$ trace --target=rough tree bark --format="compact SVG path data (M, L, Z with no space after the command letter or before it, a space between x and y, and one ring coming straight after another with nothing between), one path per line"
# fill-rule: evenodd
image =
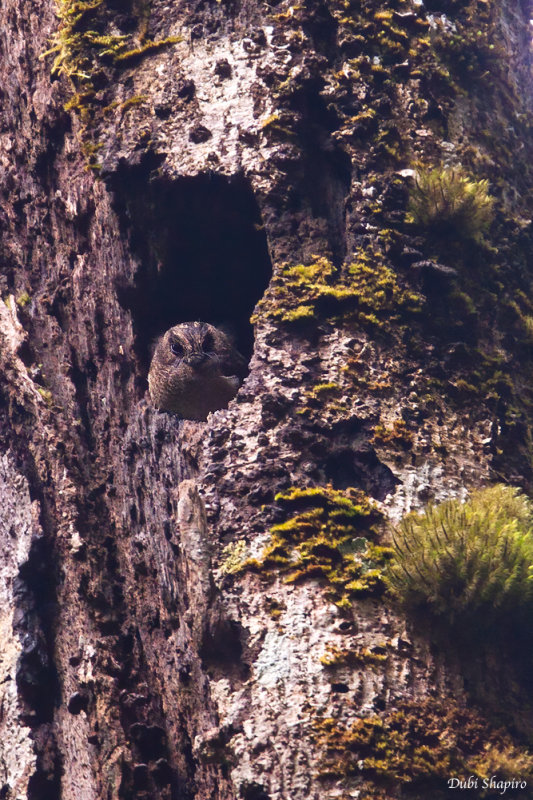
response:
M447 796L443 774L421 776L411 756L402 765L352 732L359 719L391 727L399 710L425 724L447 715L447 742L470 724L491 740L495 717L513 733L518 754L531 731L530 700L511 657L468 653L454 642L436 645L422 622L407 621L381 593L379 577L348 589L336 548L323 558L339 559L337 582L321 577L319 547L295 581L287 581L287 553L264 559L272 528L310 510L332 524L335 508L359 508L364 536L383 536L384 520L499 479L531 489L531 217L532 177L529 0L346 0L186 2L3 0L1 14L0 246L1 488L0 797L38 800L141 798L278 800ZM169 325L191 318L229 324L250 363L250 373L234 402L201 424L150 409L145 397L150 344ZM445 247L405 217L414 168L461 165L475 179L489 178L495 218L483 241L447 237ZM435 726L434 761L452 751Z

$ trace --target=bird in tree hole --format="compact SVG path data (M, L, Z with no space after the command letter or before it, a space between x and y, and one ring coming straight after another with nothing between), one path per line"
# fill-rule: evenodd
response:
M247 372L245 360L233 346L227 335L217 328L207 323L199 322L185 322L171 328L157 341L148 376L149 390L152 403L161 410L173 412L185 419L205 421L208 413L225 407L236 394L241 383Z

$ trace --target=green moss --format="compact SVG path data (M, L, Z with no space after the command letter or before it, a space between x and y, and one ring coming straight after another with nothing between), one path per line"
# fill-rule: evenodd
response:
M243 540L238 540L227 545L222 552L222 560L219 568L222 575L238 574L242 569L243 564L245 563L247 550L247 543Z
M315 318L315 308L311 305L301 305L287 311L283 318L285 322L298 322L311 320ZM256 322L257 317L252 318L252 322Z
M295 132L291 127L294 123L294 119L293 115L280 112L275 112L265 119L261 125L261 129L265 134L269 134L278 139L284 140L285 139L295 137Z
M261 129L264 130L270 127L270 126L278 124L280 119L280 115L277 111L267 117L261 124Z
M320 659L321 664L326 668L347 667L355 668L365 666L377 666L383 664L387 659L387 655L379 650L386 650L387 646L383 645L379 647L375 646L371 651L369 648L361 648L357 650L347 649L340 649L334 646L330 646L327 652Z
M533 341L533 315L524 315L522 318L522 322L525 335L528 340Z
M25 308L31 301L31 297L30 296L27 292L23 292L17 297L16 301L17 305L21 308Z
M49 407L51 407L53 403L53 396L50 390L46 389L42 387L38 386L37 389L38 392Z
M147 55L156 53L172 44L182 41L182 37L178 36L173 36L155 41L147 41L142 45L136 48L129 49L124 52L116 52L113 57L114 63L122 66L127 64L131 65Z
M103 56L114 55L126 47L127 35L103 35L92 28L99 13L104 7L104 0L58 0L56 13L60 23L57 31L52 35L51 42L52 46L40 57L55 56L51 69L52 75L67 75L77 92L90 90L94 92L94 61Z
M483 779L497 774L499 780L530 780L533 775L533 755L527 748L517 745L506 732L494 729L478 711L459 706L453 697L438 699L430 698L401 701L396 709L386 715L361 718L350 725L331 718L317 721L315 739L323 747L324 755L318 775L324 780L363 776L366 791L375 783L377 790L386 785L395 790L425 790L427 797L432 790L438 798L452 776L466 781L470 775L479 779L478 797L495 798L501 795L501 788L482 788Z
M474 2L465 3L467 13L463 18L456 19L453 29L443 30L436 36L434 46L437 54L464 87L471 88L477 84L485 85L489 80L505 79L507 51L500 39L494 13L494 4L486 2Z
M113 103L105 103L106 90L116 82L116 72L113 68L129 66L137 62L142 58L179 41L181 37L169 37L156 41L143 41L146 29L147 5L142 5L138 10L138 34L115 34L114 12L105 0L57 0L58 29L51 37L50 47L40 58L54 57L51 68L52 75L65 76L68 80L73 93L65 105L65 109L79 114L83 127L83 140L91 142L94 138L94 128L102 113L113 108ZM86 152L87 165L92 168L98 168L94 154ZM131 98L120 105L126 108L139 102L138 98Z
M475 318L478 314L476 306L470 295L463 291L456 289L448 294L449 303L453 308L455 314L462 319L469 318Z
M267 610L270 617L275 620L280 618L283 614L286 609L286 606L278 601L270 598L271 599L267 599Z
M123 102L118 104L117 107L122 113L125 113L132 108L146 103L148 99L148 95L140 95L129 98Z
M460 399L469 396L473 397L479 395L479 386L460 378L456 379L448 382L448 388L450 395Z
M255 323L263 315L285 323L308 322L320 318L357 321L364 328L384 329L394 322L398 322L401 316L419 312L421 305L421 296L401 286L394 271L383 262L383 253L376 247L366 250L359 250L356 259L343 270L335 268L327 258L315 256L310 264L292 266L285 264L274 277L267 293L258 306L258 313L251 319Z
M428 228L435 232L479 241L492 221L494 200L489 194L489 185L487 180L473 180L459 167L441 167L427 170L421 170L417 173L409 204L410 220L423 228Z
M295 488L284 494L276 495L276 501L285 511L294 513L286 521L271 528L271 537L259 559L248 561L243 567L266 575L283 574L287 583L295 583L317 577L323 582L328 597L342 607L348 605L354 597L381 594L384 587L382 577L383 569L391 554L390 548L379 547L367 537L375 538L381 515L362 492L352 488L340 493L329 486L304 489Z
M315 400L319 400L322 402L327 398L337 396L341 391L341 387L338 383L331 382L323 383L315 385L307 395L308 398Z
M412 432L408 430L405 420L399 419L393 422L392 426L388 427L382 424L375 425L372 441L372 443L384 446L397 446L403 449L408 449L412 447L413 441L413 436Z
M394 535L395 558L389 567L387 579L393 593L405 607L426 610L449 625L470 629L496 631L498 626L523 628L527 632L533 607L533 508L530 500L513 487L497 485L473 493L465 505L456 500L450 500L438 506L429 506L424 514L409 514L402 522Z

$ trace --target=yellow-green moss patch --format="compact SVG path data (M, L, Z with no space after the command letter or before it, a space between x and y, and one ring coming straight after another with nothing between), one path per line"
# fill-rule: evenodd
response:
M478 711L461 707L453 698L439 699L428 698L415 701L401 701L397 708L386 715L361 718L348 725L331 718L316 723L316 740L324 749L324 757L320 766L320 778L325 779L358 776L378 784L392 786L396 790L402 787L437 792L446 790L450 776L466 780L470 775L478 779L478 796L485 798L501 796L501 788L483 787L483 781L496 774L500 780L518 779L530 782L533 775L533 755L527 748L518 746L506 732L492 728Z
M387 659L386 651L388 646L384 644L381 646L375 646L371 649L365 647L356 649L342 649L332 645L329 646L327 651L320 659L321 664L326 668L345 667L350 667L354 668L359 667L375 666L383 664Z
M330 261L323 257L316 257L307 265L282 265L272 281L268 292L259 304L257 313L252 321L264 316L286 323L293 323L317 319L349 320L358 322L361 326L381 329L390 326L404 315L419 312L423 300L420 295L400 285L396 273L383 262L383 255L376 246L367 250L359 249L354 261L342 269L334 267Z
M54 56L51 71L52 75L67 77L72 93L65 105L65 109L77 113L81 119L84 144L84 153L89 167L97 169L98 165L94 149L98 146L93 128L104 112L111 110L114 106L106 97L109 87L113 85L117 67L131 66L143 58L179 41L181 37L168 37L155 41L145 39L147 18L149 11L148 3L138 9L138 29L130 34L117 34L113 8L104 0L57 0L57 15L59 24L50 41L50 47L40 58ZM140 102L139 98L130 98L120 104L124 110Z
M384 567L391 555L390 548L380 546L373 541L376 537L380 513L363 492L351 488L341 493L328 486L304 489L296 488L276 496L276 502L292 516L271 529L271 538L258 559L247 561L246 568L266 574L283 574L287 583L295 583L316 577L323 582L328 596L341 607L349 604L354 597L381 594L384 587L382 575Z
M472 626L478 631L487 628L494 633L498 627L520 626L526 633L530 628L531 613L533 609L533 507L531 501L515 487L496 485L473 493L464 505L457 499L427 508L424 514L409 514L394 533L395 558L388 571L388 582L395 596L408 608L424 609L451 625Z
M420 226L445 235L476 240L480 240L492 221L494 200L489 193L489 185L487 180L477 180L466 174L462 167L438 167L431 169L420 169L416 175L415 183L410 196L409 209L411 221Z
M221 574L227 575L236 574L240 572L245 561L246 553L248 548L246 542L243 540L238 540L227 545L223 550L221 563L219 567Z
M389 426L380 423L375 426L373 436L371 440L373 444L392 446L396 446L405 449L411 448L413 443L413 434L408 428L404 420L398 419Z

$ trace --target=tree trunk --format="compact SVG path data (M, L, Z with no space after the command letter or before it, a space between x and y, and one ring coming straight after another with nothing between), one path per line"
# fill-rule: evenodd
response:
M406 617L385 592L378 555L355 581L330 533L340 514L350 514L359 540L387 544L387 521L497 480L532 489L532 176L530 0L354 0L188 3L45 0L41 5L5 0L1 10L0 414L1 436L0 798L41 800L98 800L122 798L201 800L293 800L448 796L448 780L471 766L464 753L478 754L489 777L494 764L478 742L495 744L495 716L511 733L498 733L519 777L531 720L527 687L512 656L437 637L426 621ZM234 401L202 422L183 420L149 406L146 380L153 340L174 323L198 319L229 327L251 370ZM456 218L424 225L413 210L414 176L432 168L488 180L495 207L489 228Z

